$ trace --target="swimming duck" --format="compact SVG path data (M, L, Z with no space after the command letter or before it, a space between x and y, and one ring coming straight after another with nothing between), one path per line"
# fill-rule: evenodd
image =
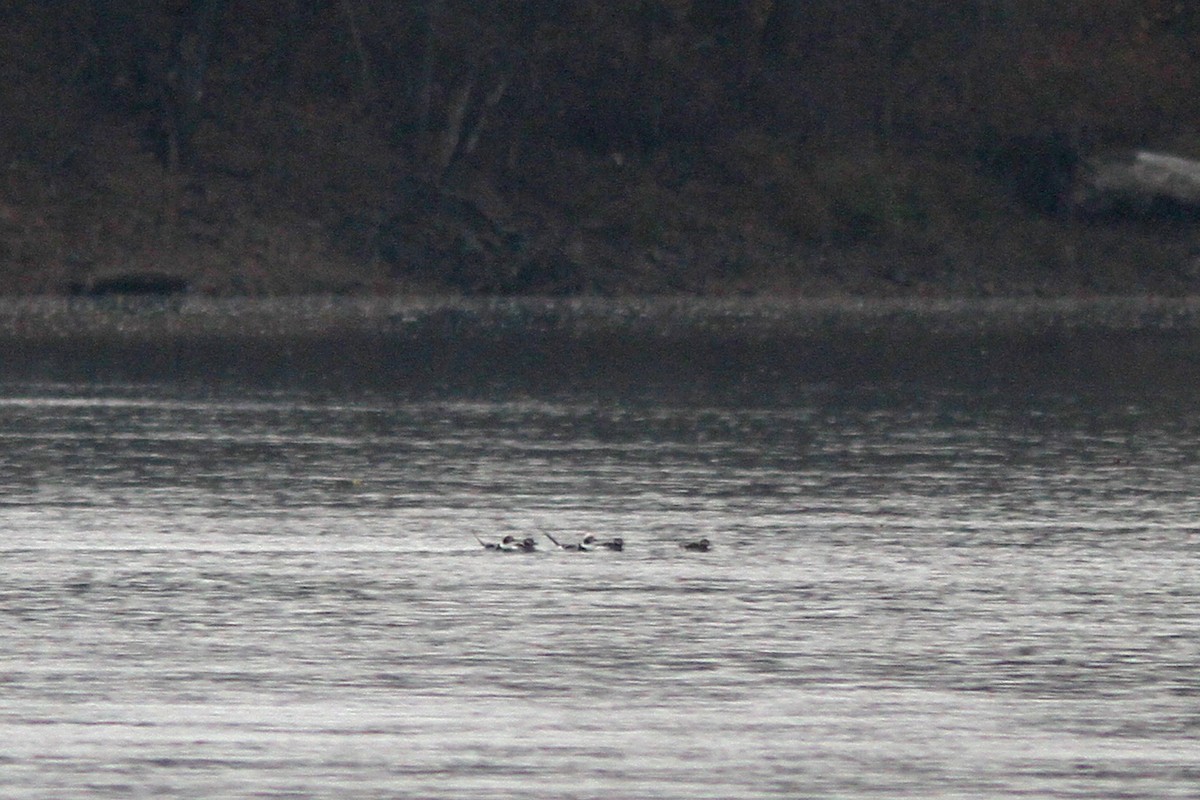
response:
M514 550L518 552L534 552L536 549L536 543L534 539L530 537L527 537L519 542L517 542Z
M711 544L707 538L701 538L701 539L694 541L680 543L680 546L685 550L697 552L706 552L710 550Z
M545 535L559 548L567 551L580 552L591 552L596 541L594 536L590 535L585 536L581 543L563 543L556 539L553 535L546 533Z
M600 543L603 548L614 551L623 551L624 543L623 538L619 537L614 537L613 539Z
M513 536L509 535L505 536L499 543L491 542L486 542L477 535L473 534L479 543L487 550L500 551L509 551L515 549L519 544Z

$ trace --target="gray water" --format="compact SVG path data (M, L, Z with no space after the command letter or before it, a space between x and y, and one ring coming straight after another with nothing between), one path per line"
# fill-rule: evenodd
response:
M1200 409L1138 401L1084 402L1070 394L850 391L814 386L757 406L645 400L627 404L584 399L320 398L297 392L179 396L137 387L26 386L0 397L0 797L577 798L934 797L1161 798L1200 797ZM625 552L554 551L544 533L575 542L587 533L625 538ZM494 541L507 534L537 537L538 553L489 553L472 536ZM715 545L710 553L685 552L678 543L706 535Z

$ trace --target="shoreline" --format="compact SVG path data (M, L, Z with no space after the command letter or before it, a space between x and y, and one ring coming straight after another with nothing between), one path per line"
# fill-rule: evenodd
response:
M405 299L306 296L264 299L154 298L68 299L39 297L0 299L0 386L43 384L156 386L185 391L297 390L351 396L360 393L481 398L570 396L636 402L650 398L741 404L792 402L816 385L852 388L883 386L1018 392L1045 390L1080 392L1101 403L1116 397L1193 397L1200 384L1200 298L1108 297L1063 299L900 299L476 298L414 297Z
M807 298L767 297L707 298L660 296L601 298L498 297L494 298L433 296L377 297L301 295L265 298L149 297L69 298L46 296L0 298L0 339L67 339L107 335L120 338L153 335L253 338L338 335L351 331L386 335L435 330L450 334L469 326L482 331L527 328L540 332L573 335L620 331L667 336L692 330L735 336L772 333L819 336L833 332L919 331L952 335L1036 335L1049 330L1130 333L1145 331L1200 331L1200 295L1181 297L1146 296L941 298L869 298L854 296Z

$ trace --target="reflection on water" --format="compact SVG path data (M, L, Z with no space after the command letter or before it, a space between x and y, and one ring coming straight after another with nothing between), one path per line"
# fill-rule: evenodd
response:
M3 797L684 798L779 797L1191 797L1200 781L1200 464L1194 447L1200 416L1131 403L1085 408L1072 398L805 388L787 399L731 409L697 403L363 398L335 403L297 394L182 399L153 393L42 386L0 398L0 741ZM625 538L625 552L568 553L553 548L545 533L576 542L588 533ZM536 536L534 554L488 553L472 536ZM678 542L706 535L713 552L686 553Z

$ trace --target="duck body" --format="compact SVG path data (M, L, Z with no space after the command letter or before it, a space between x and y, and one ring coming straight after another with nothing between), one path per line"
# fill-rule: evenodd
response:
M506 551L515 549L517 543L515 537L508 535L503 538L500 542L489 542L485 541L477 535L474 536L485 549L491 551Z
M532 552L536 551L536 541L531 537L527 537L519 541L515 536L507 535L499 542L486 542L477 535L475 537L486 550L498 552Z
M596 540L594 536L588 535L579 543L563 543L547 532L545 535L561 550L573 552L589 552L593 550Z
M680 543L680 546L687 551L696 552L708 552L711 547L710 541L706 538L702 538L698 540Z

